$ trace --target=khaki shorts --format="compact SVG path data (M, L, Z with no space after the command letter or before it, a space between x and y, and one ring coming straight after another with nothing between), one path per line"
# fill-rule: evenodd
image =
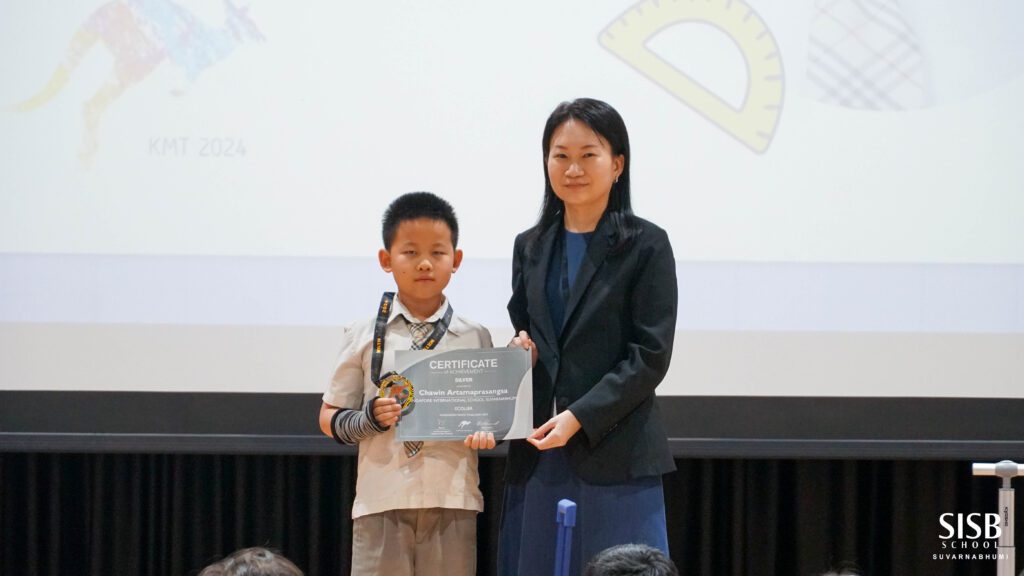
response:
M432 508L393 510L355 518L353 525L353 545L352 574L362 576L474 576L476 572L476 511L456 509Z

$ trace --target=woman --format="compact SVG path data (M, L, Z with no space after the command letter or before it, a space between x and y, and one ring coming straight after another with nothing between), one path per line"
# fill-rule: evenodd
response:
M499 573L508 576L550 573L554 562L556 503L567 497L578 504L571 573L576 574L589 558L608 547L629 542L647 544L668 553L661 475L675 469L653 393L668 369L674 335L677 298L674 257L665 231L633 215L630 206L630 156L627 131L620 115L608 104L589 98L559 104L546 123L542 144L545 167L545 192L541 216L535 226L516 237L513 261L513 295L507 307L517 334L511 345L532 349L534 359L534 432L527 440L510 443L499 553Z

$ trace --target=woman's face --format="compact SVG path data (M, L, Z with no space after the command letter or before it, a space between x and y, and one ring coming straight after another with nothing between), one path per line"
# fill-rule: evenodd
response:
M567 210L582 209L604 210L607 205L612 185L621 173L624 165L624 156L614 155L608 142L586 124L570 118L554 130L551 139L547 167L548 178L555 193L564 203Z

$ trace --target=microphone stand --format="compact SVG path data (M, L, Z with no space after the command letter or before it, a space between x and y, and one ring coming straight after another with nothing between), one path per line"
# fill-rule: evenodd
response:
M1002 485L999 490L999 504L1000 526L1001 530L998 544L997 567L997 576L1015 576L1014 513L1014 490L1011 483L1012 478L1024 475L1024 465L1007 460L995 464L985 463L973 463L972 468L973 476L996 476L1002 479Z

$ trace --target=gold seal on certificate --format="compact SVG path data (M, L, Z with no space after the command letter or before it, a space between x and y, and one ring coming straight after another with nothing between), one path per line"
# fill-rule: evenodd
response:
M403 375L394 372L390 372L383 377L379 383L378 396L382 398L395 398L403 410L410 406L414 399L414 387L411 381Z

